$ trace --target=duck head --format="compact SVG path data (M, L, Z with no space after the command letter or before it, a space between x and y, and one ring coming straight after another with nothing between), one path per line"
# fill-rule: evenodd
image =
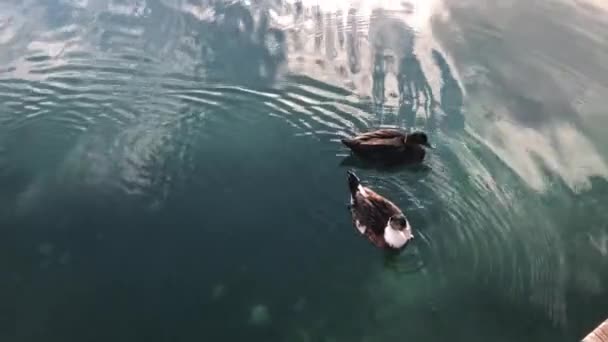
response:
M393 229L399 231L406 229L408 224L406 219L404 215L393 215L393 216L389 218L388 226L389 226Z
M428 141L428 137L426 133L418 131L412 133L407 135L406 138L405 142L408 144L413 144L422 145L427 147L432 148L432 147Z

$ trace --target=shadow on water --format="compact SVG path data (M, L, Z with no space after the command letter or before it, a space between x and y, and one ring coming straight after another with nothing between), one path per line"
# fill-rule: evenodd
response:
M430 172L431 172L431 167L424 163L384 163L380 161L378 162L363 160L354 155L350 154L340 161L339 165L344 168L354 168L370 170L374 170L379 172L392 173L398 173L407 170L423 176Z
M270 22L268 11L259 11L259 18L254 19L250 10L238 2L226 4L218 1L214 7L215 17L210 25L201 25L198 30L199 34L198 38L202 48L211 51L211 62L206 66L206 70L219 73L222 81L236 81L254 85L267 84L274 82L282 66L286 61L286 43L283 31L269 26ZM241 56L245 51L247 58Z
M438 50L433 50L432 53L433 59L440 70L442 85L440 91L440 95L441 101L440 106L443 112L446 116L444 123L444 131L447 133L455 132L460 133L464 130L465 122L463 112L463 95L461 87L457 80L454 77L447 62L442 54ZM435 130L436 120L430 120L431 130Z
M447 62L442 53L435 49L431 51L432 60L439 69L441 82L439 94L434 94L431 86L423 69L420 58L414 50L415 40L415 34L409 26L401 19L389 12L378 9L373 12L370 24L370 39L373 43L373 69L372 76L373 82L372 95L374 106L373 112L378 116L380 124L401 126L409 129L419 127L435 133L440 123L445 133L461 132L464 128L463 103L463 96L460 84L454 77ZM391 75L396 81L396 89L386 89L387 75ZM394 96L397 100L396 106L389 105L385 107L386 99ZM392 114L396 109L396 115L385 115L382 113Z

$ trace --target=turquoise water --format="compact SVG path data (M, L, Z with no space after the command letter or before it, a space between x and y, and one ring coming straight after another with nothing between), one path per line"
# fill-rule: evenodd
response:
M606 99L608 95L608 7L600 1L380 1L42 0L0 1L0 297L0 340L5 341L449 341L576 341L608 316L608 155ZM346 172L353 167L366 184L394 200L407 214L417 238L399 257L390 259L356 234L348 216ZM385 171L352 162L338 139L374 128L394 126L425 130L436 147L422 166Z

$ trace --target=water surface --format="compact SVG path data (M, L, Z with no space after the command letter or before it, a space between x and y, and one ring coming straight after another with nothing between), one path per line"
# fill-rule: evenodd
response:
M608 216L603 206L608 200L605 99L608 95L608 8L599 1L404 1L345 1L7 0L0 2L0 250L0 336L3 341L398 341L574 341L608 316ZM345 207L348 198L345 175L353 167L363 180L405 209L417 239L396 259L389 259L356 234ZM386 171L352 163L338 139L381 126L425 130L436 147L422 166Z

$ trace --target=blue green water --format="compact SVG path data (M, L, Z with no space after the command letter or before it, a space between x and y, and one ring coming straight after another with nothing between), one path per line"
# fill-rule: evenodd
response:
M605 100L608 96L608 8L602 1L387 1L37 0L1 0L0 11L0 340L4 342L48 341L366 341L577 341L608 315L608 141L603 133L608 124ZM348 216L346 170L353 167L366 184L395 201L408 216L417 239L397 258L389 259L357 234ZM338 139L381 126L425 130L434 146L423 166L386 171L353 162Z

